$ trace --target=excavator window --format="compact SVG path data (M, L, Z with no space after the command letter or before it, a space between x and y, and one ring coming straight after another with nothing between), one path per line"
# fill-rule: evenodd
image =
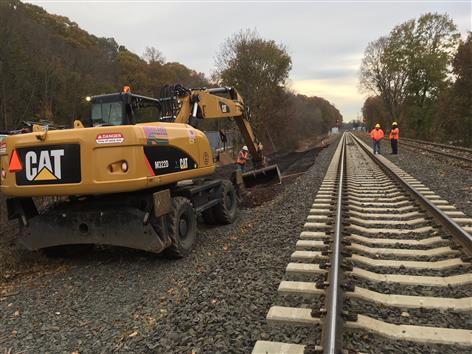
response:
M148 106L146 107L140 107L136 109L133 109L135 123L140 123L155 122L160 120L160 112L157 106Z
M155 122L161 120L160 108L161 104L159 100L143 96L136 95L128 93L120 93L116 94L112 94L96 96L91 97L91 120L92 126L123 125L151 122Z
M107 102L105 103L96 103L92 104L92 118L94 126L101 125L121 125L123 120L122 102Z

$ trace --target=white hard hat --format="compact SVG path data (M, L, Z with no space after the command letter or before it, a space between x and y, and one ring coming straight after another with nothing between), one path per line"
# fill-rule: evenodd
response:
M242 150L247 151L248 151L248 147L246 145L242 147Z

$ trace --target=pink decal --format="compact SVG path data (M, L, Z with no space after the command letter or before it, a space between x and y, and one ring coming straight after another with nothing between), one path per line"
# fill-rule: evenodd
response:
M153 139L157 137L167 137L168 135L166 128L160 127L143 127L145 134L147 139Z
M195 143L196 141L196 134L194 130L188 130L187 133L188 131L189 142L191 143Z

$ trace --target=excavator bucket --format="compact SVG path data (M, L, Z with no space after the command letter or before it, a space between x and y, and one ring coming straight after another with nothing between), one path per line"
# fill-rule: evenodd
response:
M242 174L242 177L245 187L249 188L261 184L280 184L282 180L280 171L277 165L271 165L266 167L254 170L249 171Z

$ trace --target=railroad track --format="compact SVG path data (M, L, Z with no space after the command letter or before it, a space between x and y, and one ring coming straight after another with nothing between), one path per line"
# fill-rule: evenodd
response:
M274 326L272 336L284 342L261 340L254 345L253 353L288 353L292 354L356 352L401 353L464 353L472 350L472 220L418 181L381 156L374 156L366 145L351 134L344 134L312 206L285 275L278 289L278 303L271 307L267 315L267 323ZM313 329L311 337L293 338L277 334L295 326Z
M472 165L472 149L444 144L406 138L401 138L401 144L409 148L416 149L421 149L430 153L440 155L463 162L465 162L469 165Z

